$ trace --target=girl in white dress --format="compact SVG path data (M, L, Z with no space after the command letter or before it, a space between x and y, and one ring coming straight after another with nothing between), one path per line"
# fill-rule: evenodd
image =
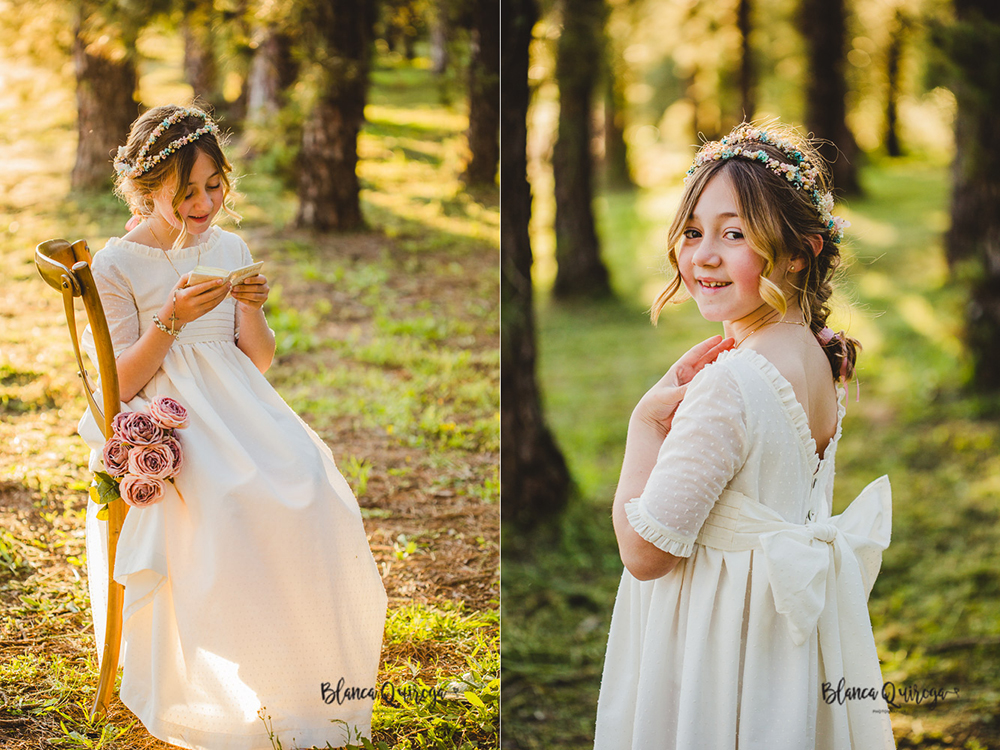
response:
M632 414L613 516L624 571L613 614L597 715L595 747L599 750L870 750L895 747L866 603L889 541L891 506L888 479L874 481L842 514L831 518L835 454L844 412L842 384L853 376L857 342L826 328L831 275L841 260L838 248L846 222L832 215L833 200L825 163L811 145L789 128L743 125L721 141L707 143L698 153L668 239L669 259L677 275L653 306L653 317L684 288L707 320L722 322L724 333L693 347L643 396Z
M140 411L158 396L170 396L187 409L191 423L181 434L183 466L159 503L129 510L118 545L114 579L125 586L121 698L155 737L178 746L211 750L270 750L272 732L284 747L340 746L360 735L369 736L387 598L367 542L358 503L322 441L287 405L264 377L276 347L262 309L270 288L262 274L234 286L220 280L188 285L189 273L197 264L234 270L253 262L242 239L213 225L228 196L230 165L221 150L215 125L202 110L168 105L150 110L136 121L116 160L117 187L139 221L123 238L114 238L94 257L93 271L113 339L124 411ZM107 589L106 523L96 519L97 504L90 503L87 532L89 572L98 654L103 654ZM99 470L104 440L88 410L79 429L92 448L91 467ZM96 362L89 330L84 337ZM267 728L258 713L271 717Z

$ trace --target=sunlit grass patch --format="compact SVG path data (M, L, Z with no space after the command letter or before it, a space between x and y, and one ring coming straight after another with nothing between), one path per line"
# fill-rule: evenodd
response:
M373 746L386 741L386 748L498 748L499 708L499 615L495 611L465 612L461 606L426 606L414 604L391 610L386 626L383 653L385 660L381 673L380 695L373 716Z
M303 413L320 429L330 420L353 417L363 426L376 429L411 447L449 447L464 450L497 450L499 437L494 415L498 406L495 386L482 381L479 361L486 367L495 366L493 356L484 358L464 352L437 351L425 355L413 354L401 360L389 342L362 348L352 352L343 347L344 361L324 366L321 371L303 372L283 384L282 389L291 405ZM393 392L393 399L383 398L387 391Z

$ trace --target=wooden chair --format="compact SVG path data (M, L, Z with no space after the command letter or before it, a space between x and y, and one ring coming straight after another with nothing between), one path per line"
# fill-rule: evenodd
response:
M90 267L92 257L85 239L71 243L62 239L54 239L38 244L35 254L36 266L44 281L62 294L67 322L86 397L96 421L106 438L112 434L112 421L120 410L120 394L115 357L107 322ZM91 711L91 715L104 714L115 686L121 645L124 588L113 577L117 544L128 508L122 499L109 503L108 534L108 606L104 648L97 692ZM74 306L75 297L81 297L95 342L103 397L103 410L94 398L96 389L85 368L79 342Z

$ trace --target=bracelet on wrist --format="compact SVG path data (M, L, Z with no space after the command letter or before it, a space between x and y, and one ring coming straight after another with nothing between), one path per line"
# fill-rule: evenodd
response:
M178 328L174 328L173 324L175 319L172 319L170 329L161 321L157 315L154 315L152 319L154 324L159 330L172 336L175 338L179 338L180 333L183 329L185 325L182 325Z

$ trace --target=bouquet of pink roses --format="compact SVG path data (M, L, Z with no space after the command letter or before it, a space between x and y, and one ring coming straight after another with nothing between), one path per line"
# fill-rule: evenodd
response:
M120 497L131 507L144 507L162 500L166 481L173 482L182 465L182 453L176 430L188 427L187 410L175 400L168 397L156 397L147 411L119 413L113 420L113 434L106 442L103 452L103 461L107 472L95 472L96 484L89 491L93 500L105 506L98 513L98 519L107 518L108 511L107 504Z

